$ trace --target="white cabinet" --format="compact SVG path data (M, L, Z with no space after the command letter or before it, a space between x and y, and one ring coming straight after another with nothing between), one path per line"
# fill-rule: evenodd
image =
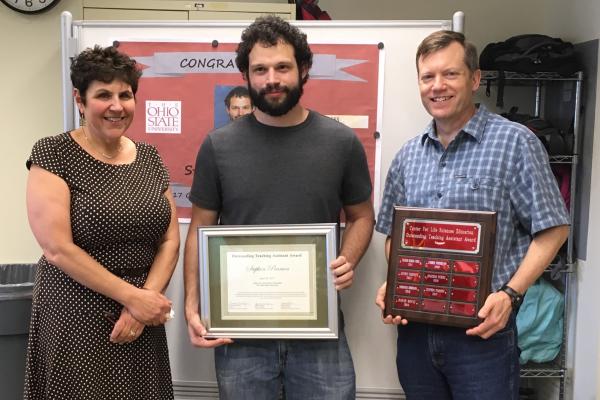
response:
M296 15L296 4L278 3L221 2L208 2L184 0L83 0L83 20L90 20L252 20L259 16L267 14L275 14L286 20L294 20Z

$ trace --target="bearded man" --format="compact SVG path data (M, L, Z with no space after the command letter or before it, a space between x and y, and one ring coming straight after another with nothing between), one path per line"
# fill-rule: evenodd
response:
M312 62L312 54L304 33L276 16L260 17L242 33L242 40L237 49L236 63L247 84L256 111L210 133L199 150L190 198L193 208L185 249L185 307L190 339L195 347L215 347L215 366L221 399L278 399L283 388L287 399L355 399L355 373L340 314L339 340L254 340L206 339L206 330L199 317L197 226L206 225L241 225L339 223L340 211L344 211L346 223L339 255L330 265L337 291L349 287L353 282L354 270L369 244L374 224L374 215L371 199L371 183L364 149L351 129L299 104Z

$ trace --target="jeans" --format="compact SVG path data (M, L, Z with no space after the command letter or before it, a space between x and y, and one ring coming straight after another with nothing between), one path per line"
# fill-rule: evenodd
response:
M232 344L215 348L215 362L220 400L278 400L283 386L286 400L308 400L312 399L333 400L355 400L355 376L353 363L343 328L339 328L339 340L237 340Z
M514 313L508 321L507 326L488 339L483 339L465 335L465 329L416 323L410 323L406 326L398 326L397 355L397 367L400 383L408 400L518 400L519 384L519 351L517 345L517 334Z

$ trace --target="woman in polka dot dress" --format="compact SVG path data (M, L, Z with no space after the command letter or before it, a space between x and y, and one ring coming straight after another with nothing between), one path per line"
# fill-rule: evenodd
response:
M163 399L173 399L171 376L164 324L169 317L171 302L162 293L168 284L178 258L179 236L173 197L168 187L168 174L155 148L146 144L133 142L124 135L133 118L138 80L141 75L135 61L111 48L96 47L79 53L70 70L76 104L86 123L80 128L57 136L42 139L35 144L26 166L30 169L27 187L27 207L30 226L43 251L38 267L34 291L25 383L25 399Z

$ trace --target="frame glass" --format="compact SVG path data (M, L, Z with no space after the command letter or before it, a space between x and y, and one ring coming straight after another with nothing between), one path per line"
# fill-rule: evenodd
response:
M304 224L297 225L205 226L198 227L200 294L200 315L207 332L206 338L254 338L336 339L338 335L338 310L337 293L330 267L337 254L337 224Z

